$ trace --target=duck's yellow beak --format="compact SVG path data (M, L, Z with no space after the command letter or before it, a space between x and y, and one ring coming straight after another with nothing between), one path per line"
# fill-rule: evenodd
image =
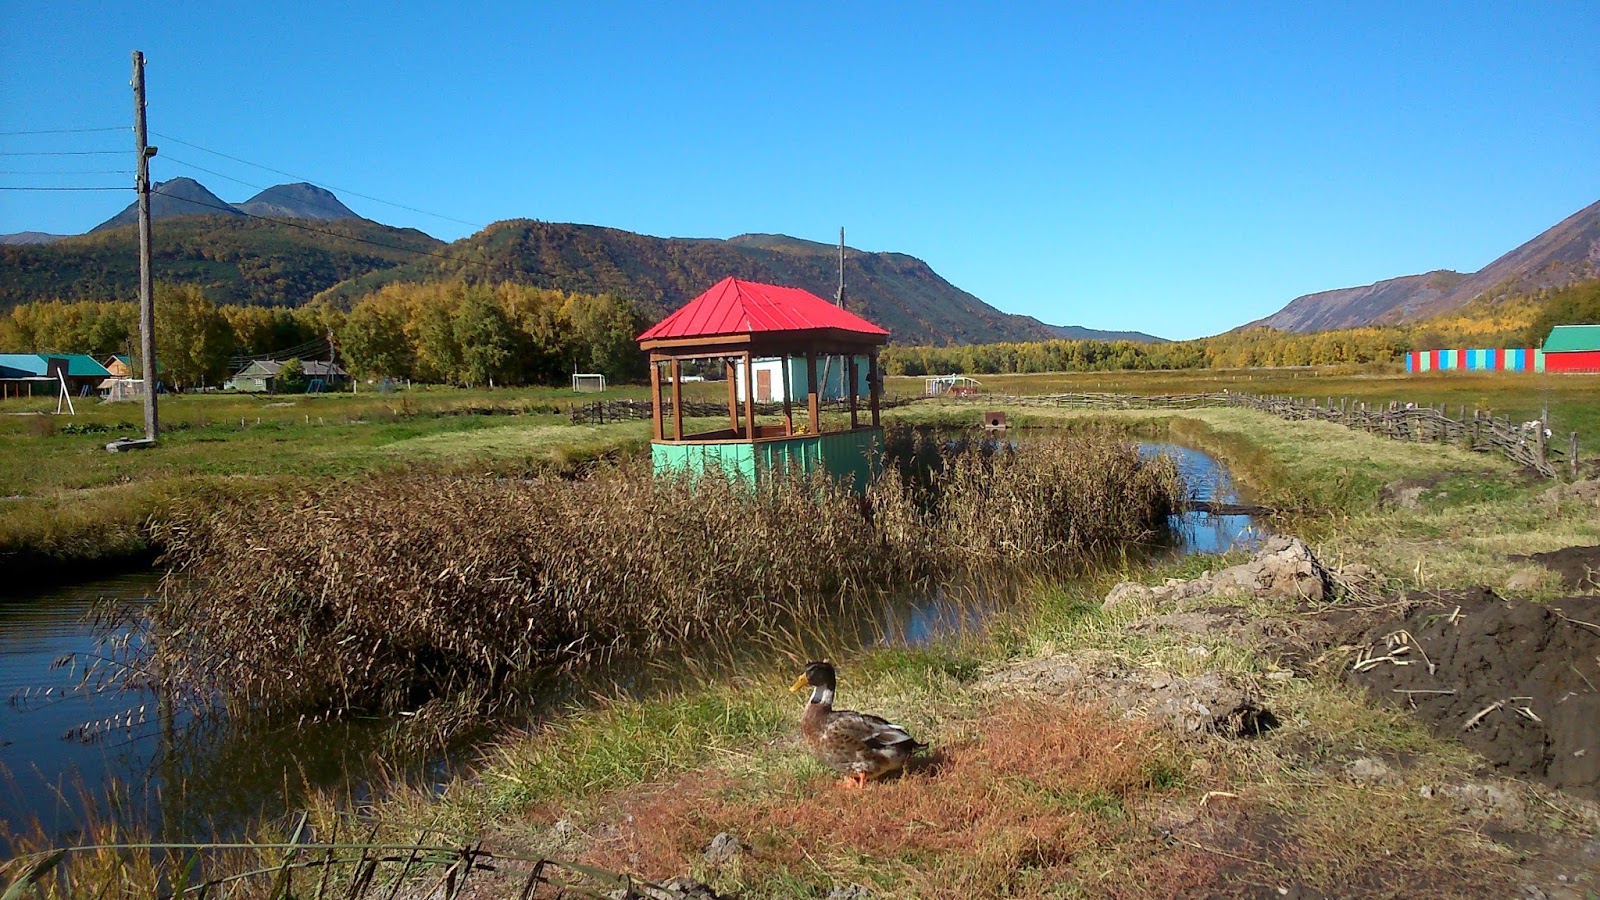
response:
M796 680L789 690L792 692L797 692L811 685L810 684L805 674L801 674Z

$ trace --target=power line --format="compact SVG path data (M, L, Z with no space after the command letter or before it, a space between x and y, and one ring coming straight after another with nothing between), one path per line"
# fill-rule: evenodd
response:
M315 181L307 177L271 167L218 151L159 132L151 132L158 137L227 159L280 175L315 185L331 191L339 192L396 208L466 225L481 229L485 226L481 223L473 222L386 200L349 189Z
M60 134L96 133L128 130L128 125L106 127L30 130L0 132L0 136L22 136Z
M109 187L92 187L88 186L78 187L48 187L26 186L0 186L0 190L9 191L32 191L47 192L64 191L69 192L124 191L134 190L131 186Z
M124 155L128 152L123 150L111 151L8 151L0 152L0 156L78 156L101 155Z
M133 170L59 170L21 171L6 170L0 171L0 175L17 176L33 176L84 175L124 175L133 174Z

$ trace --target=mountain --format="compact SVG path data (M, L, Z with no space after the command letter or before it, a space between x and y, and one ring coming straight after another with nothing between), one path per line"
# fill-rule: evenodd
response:
M0 234L0 245L14 245L47 244L67 236L56 234L33 231L24 231L10 234Z
M192 178L181 177L155 184L151 187L150 212L152 221L182 216L240 216L239 211ZM116 215L92 229L90 234L137 224L138 206L136 201Z
M1240 328L1267 326L1303 333L1341 328L1414 322L1457 310L1478 299L1486 302L1558 288L1600 276L1600 201L1596 201L1469 276L1446 270L1388 280L1365 286L1328 291L1297 297L1280 311Z
M457 278L512 281L579 293L609 293L639 302L656 315L665 315L726 276L799 286L826 298L834 297L838 275L837 246L773 234L747 234L728 239L662 238L596 226L515 220L498 223L448 246L419 231L392 228L358 217L327 190L305 183L274 186L237 205L229 205L193 179L179 178L154 186L152 205L155 278L199 284L217 302L294 305L320 297L345 306L385 284ZM1150 335L1050 325L1032 317L1005 313L945 280L922 260L900 253L851 250L846 257L846 306L887 327L897 342L943 345L1060 338L1159 341ZM85 235L42 244L0 246L0 311L19 302L56 298L106 299L131 297L137 283L135 207L130 207Z
M578 293L609 293L640 302L659 316L679 307L725 276L801 287L827 299L834 297L838 277L837 246L779 235L749 234L728 239L660 238L599 226L512 220L497 223L448 247L439 258L423 259L341 285L324 296L344 304L386 283L460 277L471 279L504 279ZM921 260L905 254L848 249L845 259L846 307L888 328L896 342L941 344L1039 340L1055 337L1054 327L1030 317L1005 313L947 282Z
M331 192L315 185L303 182L275 186L262 191L244 203L234 204L237 209L246 214L269 217L328 221L360 217L346 206Z
M1046 325L1053 337L1064 340L1092 340L1109 342L1116 341L1130 341L1140 343L1169 343L1171 340L1137 331L1114 331L1094 329L1081 326L1066 326Z
M1304 333L1368 325L1383 321L1397 314L1404 317L1427 304L1432 304L1451 294L1468 276L1447 269L1392 279L1369 285L1320 292L1297 297L1277 313L1242 326L1238 329L1265 327Z
M1502 256L1465 280L1449 296L1418 308L1416 318L1425 318L1453 310L1479 298L1489 301L1561 287L1600 276L1600 201L1596 201L1527 242Z
M357 218L316 223L315 232L295 223L252 218L238 214L168 217L152 227L152 258L154 279L199 284L215 302L297 306L338 283L415 260L419 253L436 252L444 243L415 229L399 229ZM85 299L127 299L137 295L137 227L128 225L61 239L49 244L0 246L0 312L20 302L58 298Z

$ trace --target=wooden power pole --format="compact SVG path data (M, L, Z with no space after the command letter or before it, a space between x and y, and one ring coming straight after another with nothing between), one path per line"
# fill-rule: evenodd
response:
M139 322L142 377L143 381L145 440L152 442L157 439L159 431L156 391L156 364L151 270L151 238L149 158L156 155L157 148L147 146L146 107L144 57L141 51L132 51L133 70L132 81L135 109L135 133L137 160L136 186L138 214L139 248Z

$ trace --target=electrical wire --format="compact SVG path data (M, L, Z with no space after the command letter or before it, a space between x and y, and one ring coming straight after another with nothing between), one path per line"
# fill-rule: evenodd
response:
M0 186L0 190L6 191L69 192L87 192L130 191L134 189L130 186L110 187L75 186L69 187L7 186Z
M306 177L271 167L218 151L169 135L152 131L151 134L164 140L170 141L227 159L280 175L309 183L331 191L339 192L396 208L481 229L485 226L481 223L468 221L391 201L358 192L353 190L315 181Z
M103 151L0 151L0 156L79 156L102 155L124 155L132 152L127 150L118 150L114 151L107 150Z
M130 130L132 126L126 125L117 126L90 128L76 128L12 131L0 132L0 136L21 136L61 134L96 133Z
M34 171L18 171L6 170L0 171L0 175L15 176L35 176L86 175L130 175L134 174L133 170L56 170Z

